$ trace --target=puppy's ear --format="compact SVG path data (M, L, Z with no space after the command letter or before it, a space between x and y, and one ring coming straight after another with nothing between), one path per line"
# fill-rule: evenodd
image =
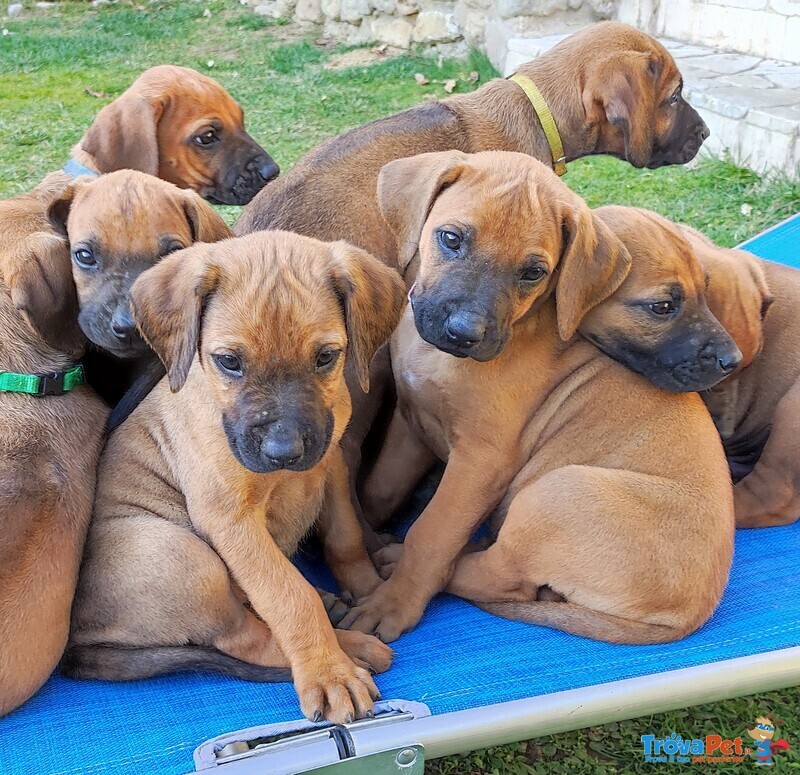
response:
M86 343L77 321L79 309L76 289L74 284L68 244L61 238L48 232L38 232L28 236L14 251L6 279L14 307L21 312L32 329L40 335L45 342L55 349L77 359L82 354Z
M399 320L405 301L405 287L398 273L368 253L345 242L337 242L330 245L332 278L334 286L343 304L348 342L348 359L354 364L361 388L365 393L369 391L369 368L375 353L390 337Z
M171 254L140 275L131 288L131 306L135 320L144 338L165 365L172 392L177 392L184 385L197 350L204 306L216 287L220 276L220 269L212 263L210 245L200 244Z
M157 137L157 126L165 105L159 100L152 103L140 96L126 93L101 110L80 143L82 149L93 156L101 172L106 173L121 169L132 169L156 176L159 170L159 157Z
M68 239L67 221L75 198L79 191L90 185L93 179L88 176L81 176L66 187L50 201L47 211L47 215L49 222L55 231L66 239Z
M184 211L190 227L193 242L203 242L207 243L216 242L233 236L232 232L218 213L196 194L192 190L184 193Z
M382 215L397 240L398 263L401 272L405 272L417 252L422 228L437 197L444 187L454 182L459 176L468 157L459 150L439 153L428 153L391 162L383 167L378 177L378 203Z
M562 226L564 241L558 269L559 276L556 291L557 319L560 336L565 342L575 334L584 316L592 309L613 294L625 279L631 269L631 258L627 249L616 235L580 200L576 205L566 210Z
M602 62L589 74L583 94L584 109L590 121L605 121L621 130L624 140L625 159L636 168L646 167L653 153L653 114L658 80L663 65L650 54L640 52L629 52L613 59Z

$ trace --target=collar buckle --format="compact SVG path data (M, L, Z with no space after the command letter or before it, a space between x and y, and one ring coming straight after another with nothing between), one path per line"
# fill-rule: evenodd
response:
M55 372L46 374L38 374L39 380L39 389L34 395L38 397L51 396L57 396L64 395L66 391L64 385L65 372Z

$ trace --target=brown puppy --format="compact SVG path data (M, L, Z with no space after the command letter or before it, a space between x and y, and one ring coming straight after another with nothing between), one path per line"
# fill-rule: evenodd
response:
M680 278L690 276L696 271L697 257L677 226L653 212L637 208L609 206L594 211L624 243L632 258L632 269L621 287L608 299L591 310L582 320L579 331L608 355L647 379L656 386L674 392L704 391L733 372L742 361L742 354L729 334L710 310L705 294L694 295Z
M429 599L444 587L499 614L613 642L646 643L680 639L706 621L722 595L731 559L733 531L732 491L719 437L698 395L661 392L575 334L587 312L617 290L631 267L624 244L552 172L535 160L515 154L488 153L467 157L450 152L395 162L382 172L381 204L400 244L417 243L420 267L410 306L392 340L392 360L400 399L386 445L366 486L369 503L419 459L432 454L447 463L441 484L400 548L386 548L382 559L397 563L388 581L343 619L343 623L392 640L417 623ZM470 349L445 353L451 346L445 327L427 329L419 324L436 315L446 287L450 289L445 307L469 317L474 300L486 293L494 313L485 326L494 334L477 359ZM457 559L477 525L491 515L498 540L488 549ZM694 298L704 294L704 272L681 257L675 261L676 278ZM446 169L454 183L442 191L439 182Z
M320 520L327 559L342 588L357 598L375 588L380 581L366 554L349 498L339 442L350 415L350 400L344 377L345 360L351 361L366 383L370 359L394 327L405 299L401 280L373 257L344 243L328 244L280 231L196 247L171 255L140 277L131 292L135 317L149 343L164 361L168 375L111 438L100 462L95 512L77 596L72 641L64 666L73 675L123 680L201 666L252 680L285 680L290 667L304 714L340 723L369 712L377 689L363 668L388 669L391 652L374 638L333 631L319 596L288 560L303 536Z
M89 171L102 174L125 168L138 170L164 179L182 188L190 188L212 202L236 205L247 204L279 171L277 165L245 130L242 109L216 81L189 68L164 65L146 70L121 96L102 109L85 135L72 149L72 160L65 169L79 175Z
M22 704L43 684L56 665L67 642L71 606L94 492L95 469L100 450L106 408L87 386L78 386L63 395L34 396L0 390L0 647L0 716ZM0 371L33 375L63 372L74 366L86 343L77 325L77 306L68 257L60 239L49 233L43 211L49 198L63 186L68 176L55 172L28 196L0 202L0 219L6 226L0 246Z
M198 242L213 242L233 236L221 217L196 194L141 172L120 170L96 179L81 177L54 199L48 210L50 224L68 240L80 308L78 321L82 331L93 344L112 357L94 353L87 364L88 378L103 398L113 405L119 400L136 377L158 360L137 332L130 308L130 288L140 274L157 263L164 256Z
M382 219L375 193L379 171L389 161L426 152L456 149L468 152L503 150L524 152L549 164L552 160L550 148L528 97L516 83L497 78L473 93L424 104L357 128L327 142L306 154L292 170L266 189L247 207L234 228L240 234L265 229L286 229L322 239L346 239L376 255L390 265L406 269L393 238ZM685 163L694 157L709 131L695 110L681 98L682 77L669 53L655 39L624 24L606 21L572 35L539 58L520 67L518 72L535 81L553 114L568 161L592 154L609 154L626 159L636 167L651 167Z
M796 311L800 295L800 273L796 269L760 259L744 251L719 248L698 232L682 227L710 278L708 292L709 306L730 332L744 354L740 369L714 388L702 394L721 435L735 481L734 496L737 527L762 527L790 524L800 516L799 472L796 452L800 421L800 331Z
M404 274L410 287L415 271L408 266L411 255L402 244L399 249L379 210L375 187L382 167L393 160L426 152L459 149L467 153L488 150L521 151L550 164L551 151L529 99L517 83L497 78L471 94L425 104L347 132L311 151L287 174L261 192L244 212L233 230L241 234L263 229L285 229L326 240L344 239L372 253ZM538 59L520 67L519 73L535 81L552 111L568 160L599 153L618 155L638 167L683 163L693 158L709 132L698 113L681 98L682 78L670 54L655 39L626 25L607 21L571 36ZM360 466L360 448L378 410L381 395L391 379L387 357L374 361L372 394L366 399L352 378L349 382L354 400L353 421L345 437L345 452L352 472Z

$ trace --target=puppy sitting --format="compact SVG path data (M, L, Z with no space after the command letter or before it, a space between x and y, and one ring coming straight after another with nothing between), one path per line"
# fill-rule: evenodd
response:
M94 494L95 470L99 455L106 408L83 382L78 363L86 343L77 325L77 304L68 259L61 240L48 231L42 207L62 186L66 175L55 173L30 195L0 202L0 221L6 224L0 250L0 716L23 704L45 681L59 661L67 641L71 607Z
M233 235L219 215L196 194L140 172L121 170L94 180L84 176L65 189L49 206L49 219L54 229L68 240L80 308L78 322L85 336L104 353L92 352L86 360L88 379L106 401L115 405L137 377L151 367L163 376L158 360L137 332L130 308L130 289L139 275L167 255L197 242L215 242Z
M702 394L720 432L735 482L734 501L737 527L761 527L783 525L795 522L800 514L799 468L796 451L800 422L800 333L796 311L800 293L800 272L790 267L760 259L744 251L719 248L698 232L681 227L709 276L708 298L711 309L730 332L745 357L738 371L712 389Z
M399 402L384 447L365 485L365 508L386 489L403 498L395 483L425 454L447 462L443 478L430 503L410 529L404 543L377 552L390 578L346 616L342 624L392 640L416 624L432 596L443 588L500 615L617 643L655 643L684 637L709 618L724 590L732 555L734 502L723 451L710 416L696 393L672 394L659 390L575 334L589 311L617 292L631 269L631 257L621 240L544 165L528 157L512 153L425 154L385 166L378 191L383 212L399 242L420 265L410 304L391 340L392 361ZM700 266L677 255L671 282L694 302L704 294L705 278ZM497 541L488 549L460 556L476 527L490 517ZM661 239L658 230L650 229L650 245Z
M251 680L286 680L290 668L304 714L340 723L370 712L377 691L366 669L387 670L391 652L373 636L333 631L319 596L287 559L303 536L319 521L326 557L342 589L358 599L374 589L380 581L367 556L351 504L339 441L350 416L350 399L343 374L351 368L367 390L370 360L395 326L406 295L399 277L371 256L344 243L328 244L283 232L265 232L213 245L199 245L169 256L135 282L132 293L134 315L148 341L164 362L168 375L111 438L101 459L95 512L77 597L71 648L64 663L67 674L124 681L186 668L208 668Z

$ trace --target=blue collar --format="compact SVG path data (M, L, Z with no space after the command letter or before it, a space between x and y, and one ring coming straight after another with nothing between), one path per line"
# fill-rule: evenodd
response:
M63 166L63 172L75 177L83 175L87 175L95 178L100 176L98 173L86 167L78 162L73 158L72 158Z

